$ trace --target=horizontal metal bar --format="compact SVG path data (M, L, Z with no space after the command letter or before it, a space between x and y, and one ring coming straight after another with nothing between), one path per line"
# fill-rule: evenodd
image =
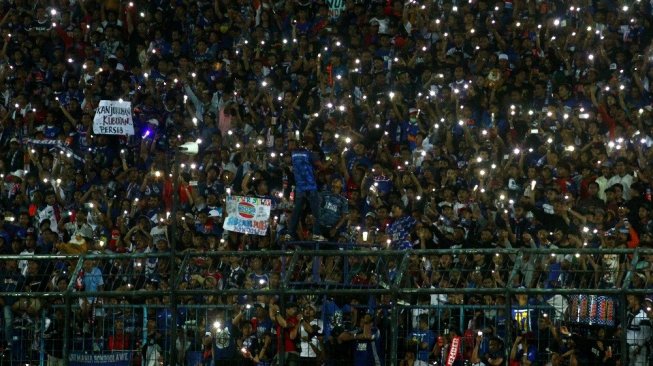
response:
M299 289L287 288L284 293L295 295L313 295L318 294L329 295L350 294L354 295L367 294L396 294L401 295L424 294L462 294L466 295L483 294L506 294L515 295L519 294L534 295L574 295L578 294L603 295L638 294L651 294L651 289L544 289L540 288L520 289L492 288L443 288L439 289L425 288L399 288L395 290L382 288L313 288ZM155 291L139 290L137 291L107 291L85 292L70 292L69 296L74 298L97 297L154 297L169 296L173 291ZM193 290L179 290L174 293L178 296L190 296L199 295L203 296L216 295L278 295L278 290L262 290L240 289L220 290L195 289ZM55 298L64 298L64 292L14 292L2 294L6 297Z
M637 251L641 255L653 254L653 249L644 248L632 249L619 248L609 249L596 248L550 249L541 248L499 249L439 249L402 251L390 250L372 250L367 247L359 247L352 250L301 250L302 255L321 256L374 256L379 257L400 256L406 253L420 256L449 254L454 255L484 254L488 255L495 254L554 254L558 255L575 254L633 254ZM159 258L170 257L171 253L139 253L119 254L114 253L108 254L62 255L0 255L0 260L63 260L96 259L100 260L113 259L122 259ZM176 257L222 257L226 256L247 257L253 256L262 257L292 256L297 250L277 250L275 251L258 251L254 252L242 251L218 251L198 253L185 253Z
M45 255L41 254L35 255L0 255L0 261L13 260L32 260L36 261L43 260L73 260L88 259L92 260L99 259L137 259L170 257L170 253L130 253L128 254L96 254L74 255Z
M399 294L463 294L467 295L480 294L507 294L516 295L520 294L531 295L554 295L558 294L563 295L589 294L600 295L642 294L647 294L651 293L651 289L547 289L539 288L517 289L493 288L445 288L439 289L417 288L402 288L397 290Z

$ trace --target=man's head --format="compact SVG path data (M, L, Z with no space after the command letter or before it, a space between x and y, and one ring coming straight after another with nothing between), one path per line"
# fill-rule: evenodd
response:
M399 204L394 204L391 211L393 219L394 218L399 218L404 216L404 211L405 213L403 206Z
M337 194L341 193L343 184L341 179L339 178L334 178L331 183L331 187L333 192Z

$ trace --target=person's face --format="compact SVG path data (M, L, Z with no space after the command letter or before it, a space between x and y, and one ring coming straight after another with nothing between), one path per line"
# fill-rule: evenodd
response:
M364 145L359 143L354 146L354 151L357 155L361 155L363 154L365 150L364 149Z
M566 86L560 86L558 89L558 94L560 98L565 99L569 96L569 91Z
M26 249L31 250L33 250L36 246L36 239L34 235L33 234L27 236L25 241L25 245Z
M294 306L287 308L286 312L287 316L295 316L297 313L297 308Z
M443 268L447 268L451 265L452 261L452 259L450 255L443 255L442 257L441 255L439 262L441 267Z
M459 80L463 78L464 76L464 72L463 68L459 66L458 68L457 66L454 72L454 76L456 80Z
M497 341L493 339L489 341L489 347L492 353L498 350L499 349L499 345Z
M616 166L615 164L616 172L617 174L621 175L625 174L625 171L626 167L624 163L625 162L619 161L621 162L617 162Z
M383 219L387 218L388 212L387 208L383 207L377 209L376 213L377 215L380 219Z
M252 331L252 325L250 324L245 324L242 328L242 332L244 337L247 337L251 335Z
M332 188L333 192L338 193L340 193L342 190L342 181L339 179L334 179L332 183Z

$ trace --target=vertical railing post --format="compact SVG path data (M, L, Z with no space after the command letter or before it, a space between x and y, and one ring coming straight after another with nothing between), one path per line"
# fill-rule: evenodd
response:
M148 340L148 331L147 326L148 320L148 306L144 305L143 306L142 335L142 347L143 347L147 344Z
M299 251L294 251L293 257L292 257L288 267L285 274L281 279L280 287L279 292L279 304L280 310L285 312L287 303L286 295L286 291L289 282L294 271L295 266L298 259ZM281 327L278 336L280 340L280 346L278 352L279 365L285 365L285 330ZM282 255L282 258L285 258L285 255ZM285 318L285 313L283 314L284 318Z
M46 316L46 312L44 308L43 310L42 308L41 313L39 331L40 332L39 337L39 364L40 366L44 366L45 364L45 328L46 323L45 320Z
M506 299L505 303L506 321L506 328L505 326L506 332L505 339L507 340L505 350L506 354L505 355L506 359L509 359L510 353L511 343L513 335L513 329L512 306L512 299L513 291L509 283L505 289L505 293Z
M402 286L401 285L403 279L403 275L407 269L410 255L412 254L412 251L405 251L397 267L398 268L397 275L394 282L391 285L392 296L394 300L391 311L391 332L392 336L391 343L391 365L398 365L398 354L399 324L399 307L398 300L400 300L400 296L403 292L400 290Z
M68 290L64 294L64 318L63 341L63 357L64 365L67 366L69 363L71 343L71 329L70 318L72 311L72 302L70 294Z
M170 365L177 365L177 351L176 347L177 331L177 320L178 316L177 297L178 286L177 281L177 265L176 261L177 245L177 234L176 225L178 205L179 195L178 197L179 183L179 162L177 158L179 154L175 152L173 157L172 178L172 199L171 216L174 224L170 226L170 233L171 241L169 256L170 264L170 289L171 321L170 329L171 327L170 344L170 351L169 355L171 360Z
M64 319L63 350L64 366L68 366L69 362L71 345L71 336L72 338L70 317L72 314L72 291L78 275L83 265L85 259L84 256L80 256L76 263L75 267L72 272L70 280L64 293L64 298L65 308Z
M398 355L399 323L399 305L395 303L394 304L391 309L391 317L390 321L391 329L391 353L390 355L391 365L398 365ZM396 294L392 296L396 298Z
M629 356L627 338L627 332L628 324L626 323L628 318L628 307L627 296L633 274L632 268L635 268L639 260L639 249L635 249L633 256L630 262L630 267L624 276L623 281L620 287L622 292L619 295L619 300L620 304L619 309L619 320L623 330L620 334L621 362L622 366L630 363ZM641 296L641 294L637 294L637 296Z
M317 284L321 281L319 271L320 271L321 263L321 257L318 255L314 255L312 261L312 278L313 282ZM316 240L315 245L315 250L320 250L320 242Z
M628 324L626 323L628 318L627 301L626 297L627 295L624 290L619 296L620 305L619 308L619 319L621 326L622 332L620 332L620 340L619 338L621 354L620 357L621 361L621 365L628 365L630 361L628 356L629 356L627 340L627 330Z

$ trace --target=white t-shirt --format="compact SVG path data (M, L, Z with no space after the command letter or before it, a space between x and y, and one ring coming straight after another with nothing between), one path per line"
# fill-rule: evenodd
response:
M316 336L313 336L309 341L303 340L309 336L304 327L300 325L301 346L301 350L300 357L305 358L316 358L317 356L310 344L312 344L314 348L319 348L319 342ZM323 322L319 319L314 319L309 323L314 327L318 327L320 333L323 329Z

